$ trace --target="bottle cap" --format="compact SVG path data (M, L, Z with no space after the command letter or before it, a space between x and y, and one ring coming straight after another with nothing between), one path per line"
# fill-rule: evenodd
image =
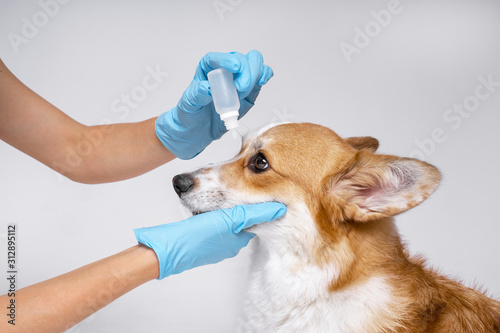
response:
M223 120L226 128L228 130L230 130L238 127L238 119L239 113L236 109L236 111L233 111L225 113L220 115L221 120Z
M226 119L225 118L224 122L226 129L229 130L234 129L238 127L238 121L237 117L230 117Z

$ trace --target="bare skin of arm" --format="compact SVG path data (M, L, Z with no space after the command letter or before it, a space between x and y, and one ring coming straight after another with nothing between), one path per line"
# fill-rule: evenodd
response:
M31 156L54 170L75 181L85 183L102 183L123 180L143 174L175 158L157 137L154 129L156 117L142 122L94 126L85 126L74 120L31 90L16 78L0 59L0 139Z
M0 332L63 332L126 293L144 283L158 277L159 273L158 262L155 252L151 249L142 245L138 245L117 254L62 275L16 291L15 299L19 310L16 317L15 326L7 323L5 318L0 321ZM10 298L4 294L0 299L0 308L6 309L9 304Z

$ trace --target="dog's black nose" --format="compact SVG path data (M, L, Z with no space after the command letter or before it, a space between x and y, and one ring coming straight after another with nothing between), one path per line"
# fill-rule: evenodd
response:
M192 176L190 174L184 173L185 174L180 174L175 176L172 181L175 192L177 193L179 197L184 193L189 192L194 186L194 180Z

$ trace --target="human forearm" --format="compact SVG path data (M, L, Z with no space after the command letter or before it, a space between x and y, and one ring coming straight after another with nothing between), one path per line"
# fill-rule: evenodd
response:
M9 332L9 328L14 332L61 332L68 329L122 295L142 284L159 276L158 261L154 251L140 244L120 253L54 278L16 291L16 302L21 310L15 326L9 325L5 319L0 322L0 332ZM7 307L9 299L5 295L0 297L0 304L1 308Z
M142 122L106 125L85 127L76 142L64 148L64 155L50 162L49 166L60 173L75 181L85 183L103 183L123 180L135 177L150 171L162 165L176 157L160 142L155 133L155 117Z
M155 119L150 119L143 122L100 126L85 126L77 122L31 90L16 78L0 60L0 138L6 142L73 180L86 183L95 183L117 181L133 177L149 171L169 161L175 157L161 142L155 134L154 123Z

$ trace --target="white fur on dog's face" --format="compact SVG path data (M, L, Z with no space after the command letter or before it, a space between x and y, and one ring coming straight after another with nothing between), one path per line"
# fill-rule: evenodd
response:
M195 175L195 181L197 185L194 189L181 198L183 204L194 213L201 213L218 209L230 208L236 205L240 205L270 201L279 201L279 199L266 195L255 196L250 193L236 189L228 188L225 183L220 181L219 173L220 167L211 167L208 169L201 169Z
M230 208L236 205L240 205L272 201L283 202L276 198L268 195L264 193L257 196L253 193L246 192L240 188L231 188L227 182L221 181L220 177L220 173L226 165L236 162L244 158L247 154L252 142L264 132L275 125L267 126L250 136L245 138L240 153L231 160L201 168L189 174L194 178L195 185L194 189L186 193L181 196L181 203L195 214L220 209ZM233 178L233 182L238 180Z
M237 175L228 182L228 179L222 180L220 174L228 164L236 163L241 160L247 158L249 148L257 137L271 127L266 127L251 136L245 138L241 152L231 160L201 168L189 174L194 178L195 185L193 189L187 193L182 194L181 199L182 204L194 214L197 214L219 209L231 208L236 205L241 205L273 201L286 204L290 204L289 199L267 193L265 191L258 194L249 190L245 190L245 186L232 187L231 184L238 183L238 177ZM257 226L253 226L251 231L256 232ZM288 216L291 212L292 207L288 207Z

